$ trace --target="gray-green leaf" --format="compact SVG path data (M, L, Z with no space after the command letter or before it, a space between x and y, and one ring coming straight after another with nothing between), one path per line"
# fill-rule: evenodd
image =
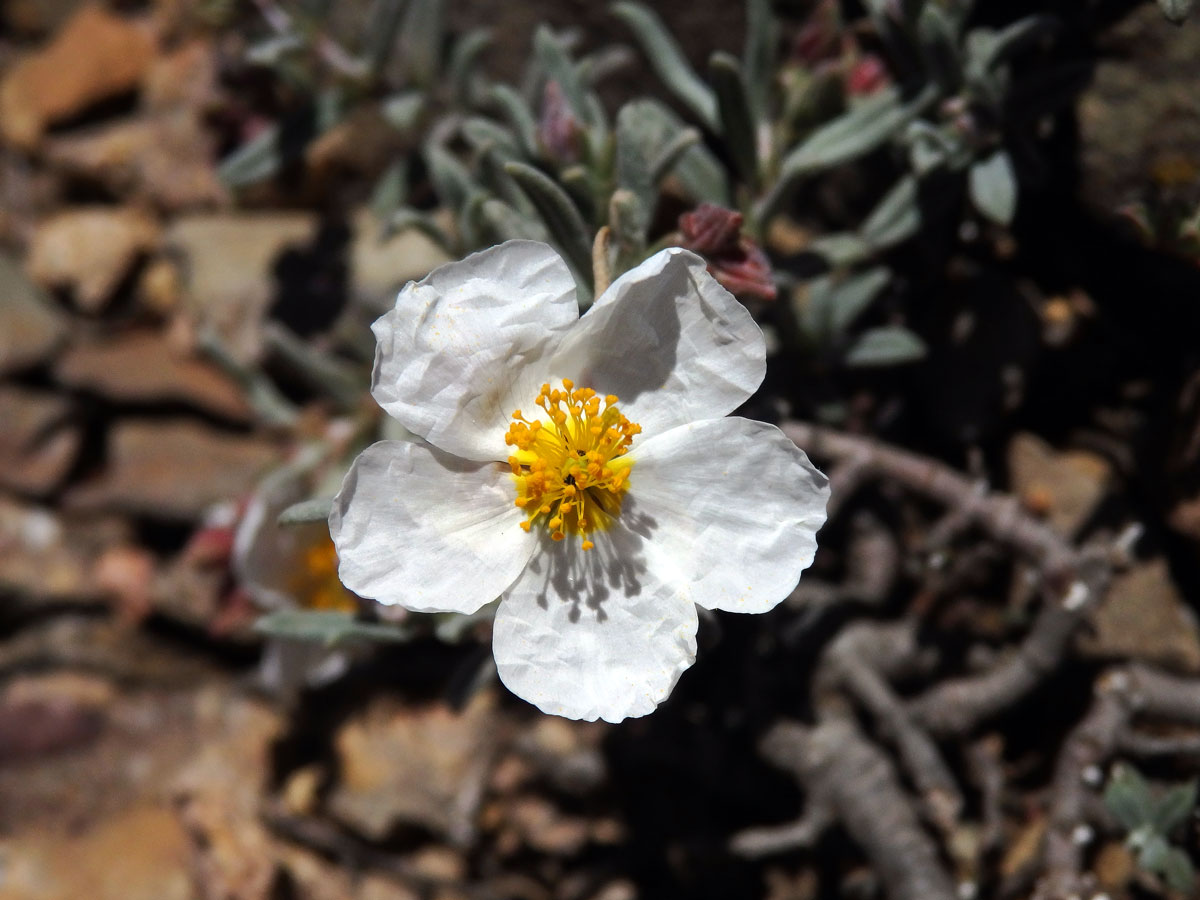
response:
M983 215L997 224L1006 226L1010 224L1015 213L1017 200L1017 182L1011 159L1005 151L999 150L971 167L969 174L969 191L972 202Z
M277 524L284 525L304 524L327 520L332 507L332 497L318 497L301 501L286 508L277 518Z
M359 621L354 614L345 612L309 610L279 610L266 615L255 621L254 630L270 636L321 643L327 646L350 642L406 642L412 639L412 634L398 626Z
M758 162L756 146L757 127L747 85L737 60L728 53L719 52L713 54L709 62L709 75L715 91L723 131L730 153L739 172L746 183L755 187L758 179Z
M888 366L911 362L922 358L926 352L926 345L916 334L902 326L885 326L865 331L845 355L845 364L854 367L865 367Z
M1152 821L1154 813L1154 804L1148 784L1142 776L1130 766L1122 764L1114 767L1104 792L1104 801L1109 810L1127 831L1133 832Z
M517 183L526 194L544 221L551 236L564 252L568 261L572 264L578 279L589 283L591 278L591 237L590 232L579 211L563 188L538 169L523 163L514 161L506 164L504 169ZM586 291L590 288L590 283L579 286Z
M810 284L804 318L806 330L820 339L827 339L842 333L870 304L887 284L891 277L890 269L881 266L865 270L845 277L827 276L817 279Z
M1169 887L1185 896L1194 896L1195 884L1196 877L1194 868L1188 855L1179 848L1171 847L1162 861L1161 871Z
M1190 13L1194 4L1194 0L1158 0L1160 8L1167 19L1173 23L1179 25L1185 21Z
M650 64L670 91L694 113L706 127L715 132L720 131L716 99L708 87L690 66L679 45L656 13L644 4L633 2L618 2L613 7L613 11L634 33Z
M1173 787L1153 802L1153 808L1150 819L1150 824L1158 833L1166 835L1179 825L1186 821L1196 807L1197 801L1197 781Z

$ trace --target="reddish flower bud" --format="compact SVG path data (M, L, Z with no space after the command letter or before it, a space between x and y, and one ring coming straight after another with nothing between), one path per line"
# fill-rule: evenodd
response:
M703 256L707 262L709 271L719 283L736 296L772 300L776 298L776 289L773 283L770 262L760 247L748 237L742 235L743 216L739 213L713 204L704 203L679 218L679 244Z
M854 63L846 79L846 92L852 96L861 96L868 95L886 86L890 81L890 76L882 60L877 55L869 54L862 57Z
M582 127L567 101L560 85L556 81L550 80L545 83L541 113L537 128L538 140L549 157L560 163L574 162L579 159Z
M683 245L702 255L708 255L728 250L736 246L745 219L739 212L706 202L701 204L693 210L680 216L678 223L685 242Z
M792 55L797 59L811 68L838 55L840 46L838 15L836 6L828 0L823 0L817 6L792 41Z

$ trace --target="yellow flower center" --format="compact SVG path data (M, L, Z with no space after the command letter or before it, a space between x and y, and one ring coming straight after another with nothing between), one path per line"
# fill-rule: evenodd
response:
M300 565L288 580L289 590L303 608L315 610L351 612L357 610L357 603L342 585L338 577L338 558L333 542L327 538L305 548L301 556Z
M552 539L562 541L568 533L582 537L582 550L593 549L594 543L586 538L593 532L605 530L620 512L622 496L628 488L628 479L633 463L625 456L641 426L629 422L617 407L618 398L613 394L602 398L589 388L575 388L571 380L563 379L561 391L543 383L535 403L542 409L542 418L530 422L518 409L513 414L513 422L505 436L506 444L514 449L508 459L518 493L515 505L526 511L527 519L520 524L527 533L538 520L548 528Z

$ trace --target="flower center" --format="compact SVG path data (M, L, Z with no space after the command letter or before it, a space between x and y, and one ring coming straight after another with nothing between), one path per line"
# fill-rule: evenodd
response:
M325 538L305 548L299 560L300 564L288 580L288 588L302 608L315 610L352 612L358 609L357 604L340 582L337 569L338 563L337 553L332 540Z
M543 410L541 419L530 421L518 410L513 413L513 422L505 436L506 445L515 448L508 459L517 489L515 505L526 511L527 519L520 524L527 533L538 520L549 529L552 539L562 541L567 534L580 535L584 551L595 547L587 538L592 532L605 530L620 511L622 496L627 489L632 462L625 456L641 426L630 422L617 408L618 397L610 394L601 399L592 388L575 388L571 380L563 379L561 391L543 383L535 403Z

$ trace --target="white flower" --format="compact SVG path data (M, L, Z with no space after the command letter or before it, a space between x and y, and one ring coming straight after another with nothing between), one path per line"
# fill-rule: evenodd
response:
M295 609L354 612L358 604L337 579L336 556L324 523L316 522L281 527L276 523L282 511L312 494L313 470L321 460L316 448L309 448L295 461L267 475L249 499L233 538L231 567L236 580L258 607L268 611ZM318 687L339 679L347 670L355 652L349 648L330 648L317 643L291 638L272 637L268 640L259 666L258 681L268 692L293 701L304 687Z
M613 721L649 713L667 696L696 653L697 608L763 613L784 599L813 558L828 494L828 481L776 427L741 418L723 418L756 390L765 372L764 338L748 312L706 272L702 259L680 248L662 251L621 277L580 318L571 273L545 244L515 240L442 267L401 291L394 307L372 327L378 340L372 391L381 406L426 443L383 441L364 450L347 475L329 518L344 583L359 595L413 610L470 613L500 597L492 634L499 675L508 688L549 714Z

